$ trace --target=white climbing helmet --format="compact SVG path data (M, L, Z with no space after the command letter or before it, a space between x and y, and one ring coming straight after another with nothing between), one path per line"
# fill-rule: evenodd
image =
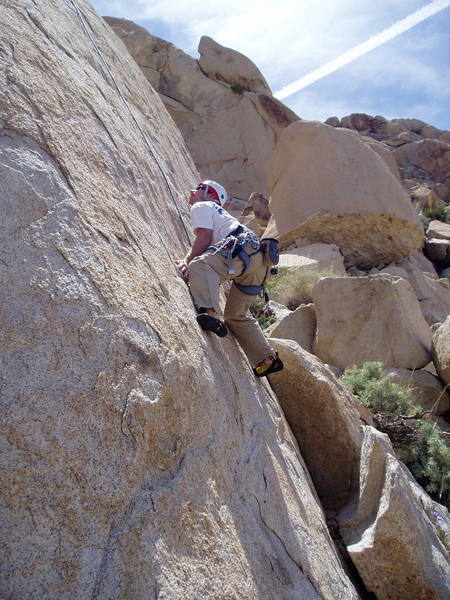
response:
M206 180L201 183L213 189L216 193L218 197L218 200L221 206L224 206L227 200L228 195L226 189L220 184L214 181L210 180Z

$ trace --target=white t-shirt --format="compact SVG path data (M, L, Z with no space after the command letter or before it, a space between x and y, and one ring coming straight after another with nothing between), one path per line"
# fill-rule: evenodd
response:
M239 221L232 216L222 207L212 201L198 201L191 208L191 220L193 228L203 228L213 230L212 244L215 244L224 238L240 225Z

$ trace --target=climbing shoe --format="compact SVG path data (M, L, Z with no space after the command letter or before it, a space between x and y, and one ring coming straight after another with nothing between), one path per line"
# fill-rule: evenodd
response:
M227 328L225 324L217 315L213 310L209 312L203 312L197 315L197 321L202 329L214 333L220 337L226 336L228 332Z
M258 377L264 377L272 373L282 370L284 367L282 360L279 357L277 352L276 355L270 364L263 364L258 366L253 369L254 374Z

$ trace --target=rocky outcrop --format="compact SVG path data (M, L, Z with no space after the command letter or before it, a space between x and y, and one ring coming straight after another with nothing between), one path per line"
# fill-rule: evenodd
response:
M300 121L291 125L282 132L269 166L268 183L271 194L270 209L272 216L265 235L279 238L284 249L300 237L303 244L319 242L338 245L348 265L370 266L408 256L414 250L422 246L423 235L418 216L413 209L409 199L385 161L352 133L315 122Z
M344 368L354 365L359 365L366 361L380 361L387 367L419 368L425 366L431 359L431 330L422 315L418 301L409 283L403 279L384 275L365 277L337 278L323 278L314 287L312 293L317 319L316 337L313 346L314 353L325 362Z
M345 127L357 132L366 138L377 140L387 150L392 152L392 156L397 163L403 183L406 189L414 194L417 190L425 185L442 200L450 203L450 132L436 128L417 119L395 119L390 121L381 116L372 117L369 115L356 113L340 119L333 117L327 119L326 123L334 127Z
M440 377L446 384L450 384L450 315L441 326L434 333L432 341L432 348L433 362Z
M202 36L199 43L198 49L200 56L199 65L203 73L212 79L232 85L241 87L248 91L263 92L270 94L272 93L266 81L260 71L252 61L240 53L232 49L220 45L211 38L207 36Z
M272 96L265 80L255 65L248 59L239 53L221 46L210 38L202 37L199 47L201 59L197 61L169 43L154 36L128 20L105 17L107 22L124 43L149 81L159 93L166 107L180 130L202 178L216 179L226 186L232 196L246 200L253 191L267 195L266 174L268 162L281 130L299 118L292 111Z
M415 600L419 598L434 600L445 600L450 593L449 566L446 548L437 535L436 524L439 509L416 484L406 468L396 459L387 436L370 427L365 427L360 466L360 487L357 501L340 515L339 519L344 540L348 551L368 590L375 593L378 600Z
M33 3L18 1L1 5L0 36L9 42L2 47L2 81L7 83L0 101L0 168L2 224L0 271L2 280L1 325L2 421L1 596L5 598L130 598L299 599L357 599L357 594L344 572L326 527L324 516L292 434L271 392L256 380L233 339L219 340L199 331L188 291L172 262L186 252L183 230L167 184L127 108L118 94L70 3L39 0ZM179 132L160 101L118 39L84 0L76 1L135 118L154 147L184 218L187 210L182 198L198 178Z

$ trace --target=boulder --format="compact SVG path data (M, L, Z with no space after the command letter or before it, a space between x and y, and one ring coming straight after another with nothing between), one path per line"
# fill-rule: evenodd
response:
M291 432L271 391L257 380L232 337L221 341L199 330L188 289L177 273L173 260L185 254L188 246L170 190L186 220L188 191L198 176L181 136L159 98L119 40L85 0L76 3L89 23L89 30L143 132L157 152L166 181L132 117L111 81L78 16L69 3L40 0L34 3L20 0L1 4L0 38L9 42L2 46L1 79L9 82L0 98L0 182L1 372L2 384L0 541L3 553L0 569L1 598L193 599L202 598L255 600L359 598L343 569L327 529L324 514Z
M425 245L424 250L428 258L433 261L439 263L443 266L450 265L450 241L448 240L437 238L427 238Z
M371 129L374 133L383 135L387 132L388 126L388 122L383 116L377 115L371 119Z
M427 230L426 235L428 239L441 239L445 240L450 241L450 224L445 223L439 220L432 220L429 224Z
M325 122L325 124L335 127L340 127L341 125L339 118L338 118L334 116L333 117L329 117Z
M450 409L450 396L439 380L439 378L425 370L421 369L412 371L398 368L396 369L391 368L384 371L384 375L388 376L392 381L410 389L414 393L415 402L425 410L430 411L434 415L442 415Z
M311 303L307 305L302 305L287 314L279 321L270 327L267 332L267 336L275 338L294 340L304 349L311 353L312 345L315 333L316 321L314 307Z
M320 498L327 507L343 505L355 490L361 442L361 427L356 401L353 396L322 362L302 348L295 341L270 338L270 342L283 358L284 370L269 376L270 383L275 392L289 424L296 438Z
M270 162L268 174L268 186L271 192L269 207L272 214L266 233L269 237L279 237L282 248L286 248L298 238L302 238L304 244L319 242L338 245L348 265L371 266L405 257L423 244L423 234L418 215L412 207L409 198L385 161L352 132L314 122L298 121L283 130Z
M440 377L445 384L450 384L450 315L445 321L435 332L432 339L432 354L433 362Z
M199 43L198 51L200 55L199 65L203 73L212 79L232 85L238 85L249 91L272 93L266 81L261 73L254 63L245 56L238 52L220 45L211 38L207 36L202 36Z
M450 595L450 571L447 551L438 536L436 528L442 511L448 530L448 511L433 502L414 481L408 470L396 459L388 437L367 425L364 434L360 464L360 485L357 501L343 511L339 518L341 532L349 554L359 573L368 591L373 592L378 600L415 600L419 599L444 600Z
M366 361L380 361L387 367L402 367L411 369L423 367L430 361L431 331L421 312L419 303L409 283L403 279L385 275L376 275L365 277L335 278L323 278L313 287L312 296L316 311L317 325L313 351L322 361L344 368L354 365L359 365Z
M370 130L371 126L372 117L366 114L362 113L354 113L349 116L351 128L360 131L366 131Z
M131 55L136 59L144 74L154 86L181 132L201 177L220 181L227 188L230 198L247 199L255 189L267 197L266 174L269 160L278 138L280 131L299 117L281 102L273 97L261 73L249 59L235 51L222 47L209 37L201 38L199 49L203 54L199 62L171 44L153 36L145 30L126 20L106 17L107 22L126 45ZM247 89L259 90L250 93Z

